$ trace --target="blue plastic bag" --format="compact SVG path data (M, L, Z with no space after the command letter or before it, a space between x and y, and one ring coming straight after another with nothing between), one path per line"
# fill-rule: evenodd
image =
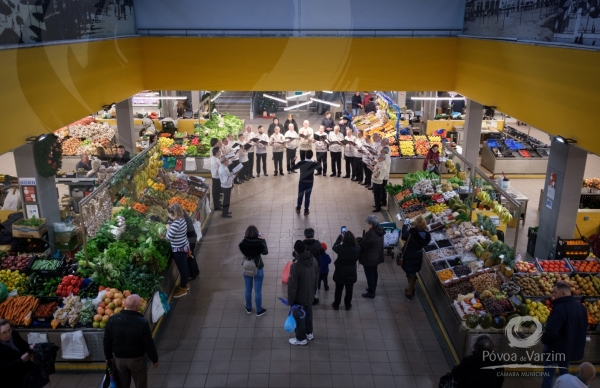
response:
M296 327L296 321L293 316L290 309L290 312L284 323L284 328L286 331L291 333L291 332L295 331Z

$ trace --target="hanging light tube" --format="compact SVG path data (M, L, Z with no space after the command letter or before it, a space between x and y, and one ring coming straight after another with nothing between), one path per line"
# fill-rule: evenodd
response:
M313 92L309 91L307 92L305 92L299 95L288 96L287 95L286 100L289 100L301 97L308 95L309 95Z
M284 111L288 111L299 107L311 104L313 101L310 100L305 102L297 104L296 105L284 108Z
M331 94L334 92L332 91L327 91L324 90L321 92Z
M311 97L310 100L332 106L336 107L340 107L340 104L338 104L323 100Z
M288 101L271 95L264 93L263 92L263 97L264 97L281 102L287 104L288 102Z

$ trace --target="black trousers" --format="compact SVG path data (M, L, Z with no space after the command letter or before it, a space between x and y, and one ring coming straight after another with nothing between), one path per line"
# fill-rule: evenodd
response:
M364 182L366 186L370 186L372 182L371 183L372 171L367 166L367 164L363 162L365 179L365 182Z
M279 172L282 173L283 171L282 163L283 159L283 152L273 152L274 170L275 172Z
M222 206L221 199L221 184L220 179L216 178L212 178L212 187L211 189L212 193L213 209L217 209L221 207Z
M363 165L362 158L356 157L354 159L353 173L354 172L356 180L360 182L362 182L363 178L363 169L364 171Z
M333 303L336 307L340 305L342 294L345 287L346 293L344 299L344 303L346 307L351 307L351 303L353 295L353 284L347 284L335 283L335 290L334 301Z
M364 269L365 274L368 286L368 293L371 295L375 295L377 286L378 278L378 267L376 264L375 266L363 267Z
M383 185L381 184L373 183L373 191L375 206L376 209L380 209L382 205L381 201L382 195L382 191Z
M387 193L385 190L385 186L387 185L388 181L389 180L383 180L382 188L381 193L381 205L383 206L387 206Z
M260 174L261 167L261 163L262 161L263 170L263 174L266 175L267 173L266 168L267 170L266 162L266 158L267 154L261 154L257 153L256 156L256 171L259 176Z
M305 311L305 316L302 320L296 310L293 310L293 315L295 319L297 324L295 332L296 334L296 340L303 341L307 339L307 334L313 334L313 317L312 304L307 306L303 306L303 310Z
M286 160L287 172L290 172L292 167L294 163L294 159L296 156L296 149L286 149Z
M326 151L324 152L318 152L316 153L317 159L317 163L319 163L322 169L322 174L325 175L326 175L327 171L327 153Z
M240 164L242 164L243 167L242 168L238 173L237 177L237 181L243 182L242 181L245 179L245 175L247 166L247 162L242 163L241 161Z
M340 176L341 174L341 159L342 153L340 152L330 152L332 168L332 173L335 175Z
M232 188L222 188L223 198L223 202L222 213L223 217L229 213L230 201L231 192Z
M185 288L188 282L189 276L189 270L187 258L187 252L173 252L173 257L177 267L180 273L180 287Z
M254 162L255 156L255 152L252 152L248 153L248 162L247 164L248 168L246 174L248 177L252 176L253 172Z
M309 151L307 150L300 150L300 160L305 160L306 158L306 153Z
M352 167L354 159L354 157L348 156L344 156L345 164L345 177L354 177L354 175L352 175Z
M322 288L321 287L321 283L323 283L324 288L327 289L329 288L328 283L328 273L322 274L322 272L319 276L318 289Z

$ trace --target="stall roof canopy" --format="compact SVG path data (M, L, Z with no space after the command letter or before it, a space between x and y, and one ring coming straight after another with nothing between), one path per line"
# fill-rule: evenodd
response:
M0 154L23 144L28 137L55 130L97 110L106 104L125 99L139 91L149 89L184 90L454 90L483 104L496 106L499 110L552 134L576 139L581 147L600 155L600 139L594 132L595 120L594 113L600 105L598 67L600 52L465 38L211 38L189 37L133 37L126 38L16 49L0 50L0 71L3 75L0 104L3 121L1 130Z

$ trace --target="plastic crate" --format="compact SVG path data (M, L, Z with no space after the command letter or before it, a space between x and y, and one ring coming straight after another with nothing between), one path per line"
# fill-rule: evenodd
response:
M528 234L527 253L534 257L535 252L535 248L537 239L537 232L535 231L530 227L528 230Z
M589 242L586 238L576 239L564 239L557 237L556 252L557 256L562 257L581 256L588 255L590 250L590 246Z
M65 257L63 256L58 259L50 258L52 259L47 259L44 257L38 257L33 260L29 263L28 270L29 268L30 273L35 273L41 276L46 277L53 277L62 276L63 269L65 264ZM42 259L49 260L55 260L60 261L60 265L54 270L41 270L32 268L35 262Z
M41 253L46 251L50 248L50 244L48 240L48 234L46 233L40 238L17 238L17 251L20 253Z

